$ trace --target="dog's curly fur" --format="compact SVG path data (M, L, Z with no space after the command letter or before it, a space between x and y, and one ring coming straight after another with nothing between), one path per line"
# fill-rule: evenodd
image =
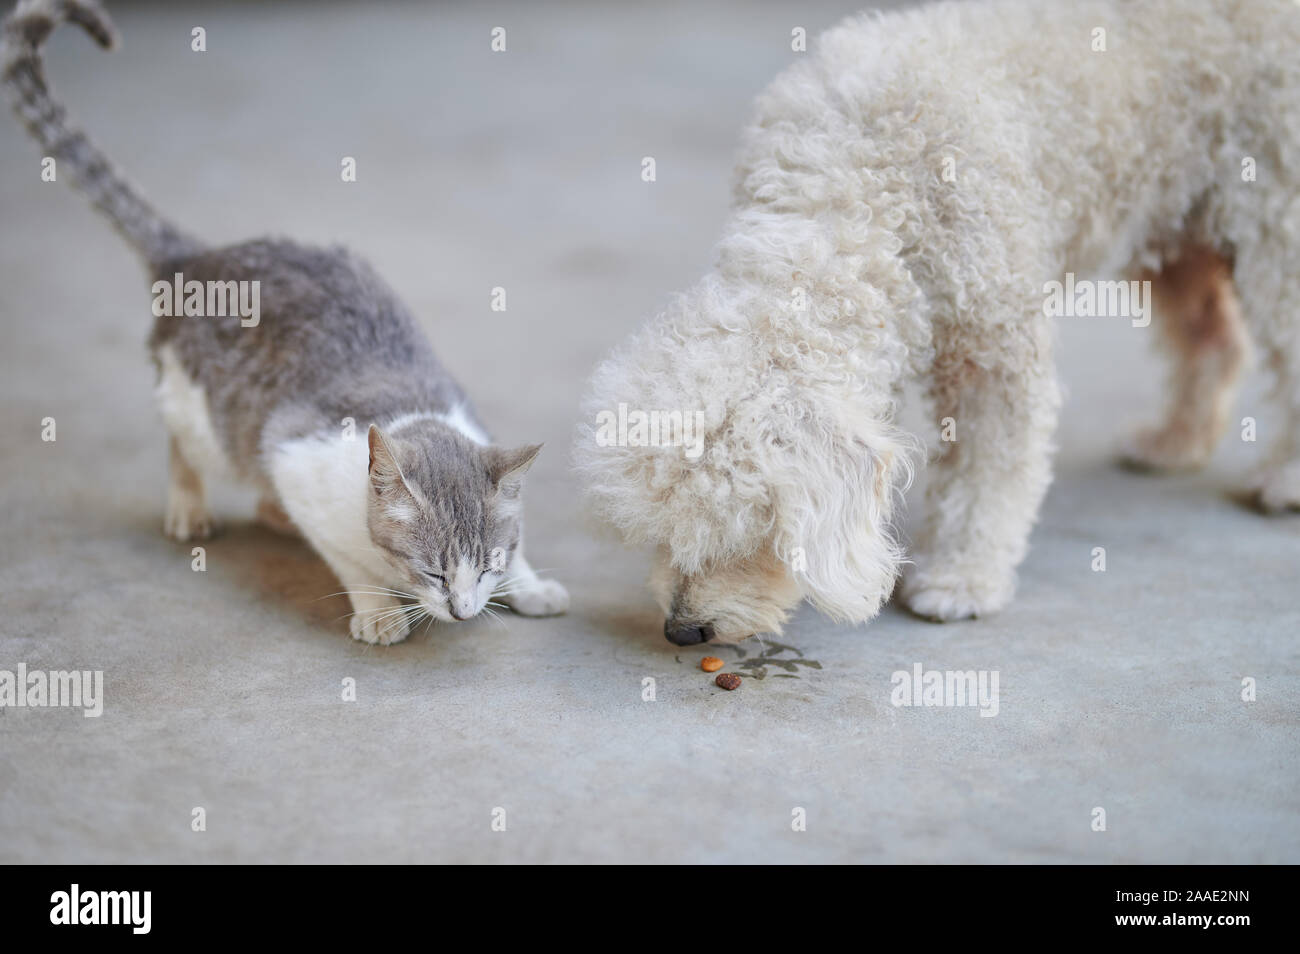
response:
M951 416L957 429L931 485L928 523L915 548L902 597L917 613L945 620L995 611L1008 602L1046 488L1060 395L1052 361L1054 332L1043 308L1045 284L1065 275L1173 274L1180 255L1205 255L1225 268L1222 283L1205 290L1211 334L1171 334L1178 386L1221 409L1241 363L1240 312L1277 373L1286 429L1261 486L1264 502L1279 509L1300 504L1300 8L1292 0L977 0L853 18L829 32L761 96L740 155L733 210L711 272L599 366L586 399L575 454L596 512L631 541L659 548L654 583L675 642L734 638L778 628L801 595L838 620L868 620L892 592L902 556L890 519L920 442L894 424L903 380L921 377L938 421ZM693 460L678 447L619 446L597 440L595 415L624 403L635 409L703 412L705 452ZM1192 443L1185 407L1132 449L1139 462L1162 466L1169 441ZM1176 457L1201 461L1223 420L1190 423L1197 447ZM1246 157L1257 165L1255 181L1242 178Z

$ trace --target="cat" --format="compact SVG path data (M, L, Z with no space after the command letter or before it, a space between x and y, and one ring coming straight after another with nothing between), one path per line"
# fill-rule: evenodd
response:
M155 323L148 344L158 372L157 397L170 439L170 476L164 531L177 540L205 539L214 529L204 487L213 478L231 478L259 489L261 520L280 530L298 530L335 572L351 598L350 635L366 643L396 644L426 615L443 622L476 616L495 597L521 615L540 616L564 613L569 595L559 582L539 578L523 556L521 485L541 446L505 449L492 445L465 394L440 363L410 314L372 269L347 250L310 248L287 240L264 239L211 249L160 217L80 131L72 128L45 83L40 47L61 20L79 23L105 49L115 45L113 26L97 0L22 0L5 24L3 77L21 121L144 259L155 281ZM169 307L181 291L194 292L179 309Z

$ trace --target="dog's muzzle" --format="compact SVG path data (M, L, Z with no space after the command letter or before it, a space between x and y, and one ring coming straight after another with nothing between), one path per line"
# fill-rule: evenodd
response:
M679 623L672 620L666 620L664 626L664 633L667 640L675 645L684 646L693 645L706 642L713 638L714 632L712 625L708 624L698 625L686 623Z

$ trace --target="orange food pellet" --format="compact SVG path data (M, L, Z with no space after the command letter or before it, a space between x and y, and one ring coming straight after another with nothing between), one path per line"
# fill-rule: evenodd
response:
M707 672L713 672L723 667L724 663L722 659L712 656L706 656L701 661L701 668Z

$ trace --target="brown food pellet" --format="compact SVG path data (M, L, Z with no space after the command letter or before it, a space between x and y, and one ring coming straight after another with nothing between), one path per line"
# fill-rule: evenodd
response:
M716 685L725 690L731 691L740 687L742 681L740 677L734 674L728 673L720 673L715 680Z
M719 657L707 656L701 660L701 668L707 672L713 672L723 667L724 663Z

